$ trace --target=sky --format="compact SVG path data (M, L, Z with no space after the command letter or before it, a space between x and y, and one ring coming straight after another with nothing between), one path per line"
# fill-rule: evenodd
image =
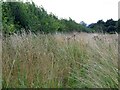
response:
M112 18L114 20L118 20L118 4L119 0L33 0L34 3L39 6L43 6L45 10L49 13L53 13L55 15L59 17L57 18L62 18L69 19L69 17L76 21L77 23L81 23L79 22L83 21L88 24L92 23L96 23L97 21L103 19L101 20L105 21Z

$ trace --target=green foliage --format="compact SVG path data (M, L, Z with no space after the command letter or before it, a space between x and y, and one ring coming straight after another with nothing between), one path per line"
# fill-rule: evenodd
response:
M114 19L110 19L105 22L102 20L100 20L96 23L91 24L87 27L93 29L97 32L102 33L100 32L105 33L107 32L108 33L113 33L118 32L117 27L117 21L112 20Z
M65 19L61 19L61 20L57 18L54 14L48 14L43 7L39 7L34 4L34 2L30 3L31 2L27 2L23 3L22 1L20 2L4 2L2 6L3 7L2 10L3 14L2 18L3 20L3 32L7 33L20 32L22 31L20 30L24 28L25 32L28 32L30 29L30 31L35 33L39 32L42 33L42 32L46 33L63 32L67 32L76 31L80 32L81 31L90 32L89 30L91 29L88 29L83 25L77 23L73 20L70 17L69 20Z
M117 24L118 28L118 30L117 30L119 34L120 30L120 19L119 19Z
M3 2L2 7L2 12L3 32L6 34L10 34L18 32L21 32L21 29L24 29L26 33L30 31L34 33L40 32L41 33L46 33L63 32L74 32L72 31L82 32L80 31L89 33L92 32L99 32L99 33L103 32L114 33L116 31L117 33L117 22L112 19L108 20L105 23L103 20L99 20L97 23L91 24L87 27L86 23L83 20L81 23L77 23L73 20L70 17L69 20L65 19L58 19L58 17L51 13L52 14L48 14L44 8L36 6L34 2L25 2L19 1L21 2Z

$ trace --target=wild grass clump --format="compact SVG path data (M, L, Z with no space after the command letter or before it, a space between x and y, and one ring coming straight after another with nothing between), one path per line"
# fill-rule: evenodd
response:
M31 34L27 34L23 33L22 35L18 35L16 34L12 35L9 37L3 38L2 44L3 46L2 54L3 72L3 87L8 88L62 88L76 88L74 87L81 88L118 88L118 64L117 66L118 58L118 53L117 49L118 45L116 37L116 35L112 36L111 35L101 36L100 39L95 40L92 38L92 34L78 34L75 39L70 38L68 42L66 39L67 35L62 34L58 35L46 34L36 34L38 35Z

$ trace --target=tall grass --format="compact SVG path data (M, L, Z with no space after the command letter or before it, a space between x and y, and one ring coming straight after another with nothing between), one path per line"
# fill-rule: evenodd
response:
M15 34L9 37L3 39L2 43L3 47L3 54L2 60L3 72L3 87L8 88L40 88L76 88L118 88L118 64L117 66L118 60L118 49L117 36L115 35L107 35L99 36L100 39L94 40L93 35L91 34L79 34L77 35L75 40L71 38L69 41L64 38L69 35L59 34L60 35L42 34L35 35L33 34L28 34L22 33L24 34L20 35Z

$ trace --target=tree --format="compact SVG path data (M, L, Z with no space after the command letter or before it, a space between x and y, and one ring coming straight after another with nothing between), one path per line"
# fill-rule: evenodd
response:
M22 32L22 29L26 31L24 32L28 32L30 31L34 33L41 32L47 33L62 32L71 32L75 31L80 32L100 32L104 31L106 32L112 30L113 30L111 26L110 28L109 25L111 25L115 27L116 24L117 23L112 20L108 20L107 22L102 21L104 20L99 20L97 23L93 24L92 24L87 27L85 22L83 21L80 23L76 23L72 18L66 19L58 19L58 17L53 14L54 13L48 14L43 7L39 7L33 2L24 2L20 1L22 2L5 2L2 4L3 8L2 7L3 16L2 14L3 26L3 31L6 33L13 33ZM109 26L109 30L107 30L108 28Z
M86 27L88 25L83 21L81 21L80 24Z

